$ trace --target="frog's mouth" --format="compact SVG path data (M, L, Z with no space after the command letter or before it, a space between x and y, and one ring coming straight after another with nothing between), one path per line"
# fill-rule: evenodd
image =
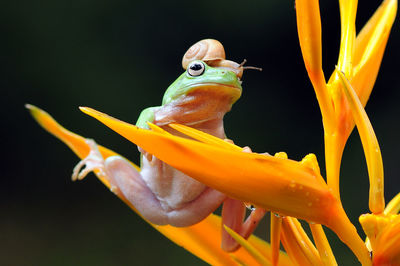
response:
M166 125L170 123L176 123L188 125L194 125L210 121L217 121L221 122L225 114L230 111L232 104L241 96L241 88L237 86L217 83L202 83L198 84L194 84L185 88L187 92L186 94L166 104L154 112L154 123L160 126Z
M183 89L187 90L187 94L189 94L195 91L199 90L204 91L208 93L210 93L210 95L217 94L225 95L230 96L232 100L231 103L232 104L237 101L240 97L242 92L242 88L236 84L225 84L213 82L209 82L205 83L199 83L191 85L188 86Z

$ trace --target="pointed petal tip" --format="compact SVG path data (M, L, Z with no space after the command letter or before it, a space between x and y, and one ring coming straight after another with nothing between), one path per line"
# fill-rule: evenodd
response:
M87 114L91 112L91 111L95 111L95 110L89 107L83 106L79 106L79 108L78 106L79 110Z
M88 115L96 119L101 121L101 118L112 119L112 120L121 122L123 122L119 120L104 113L96 110L90 107L85 107L81 106L80 105L79 110Z
M147 122L148 125L150 129L154 131L155 132L162 133L160 134L172 135L172 134L166 131L160 127L150 122Z
M224 224L223 225L224 229L228 232L228 234L238 242L260 265L271 265L270 261L262 254L247 240L230 228Z
M53 134L54 131L56 127L62 128L54 119L50 114L43 110L38 107L31 104L25 104L24 107L28 110L35 121L46 130Z
M201 142L226 149L240 151L241 153L242 149L242 148L232 143L226 141L217 137L210 135L201 131L184 125L172 123L173 124L169 124L170 127L188 136Z
M96 114L102 116L109 116L107 115L106 114L96 110L96 109L90 107L84 106L78 106L79 110L86 114L91 116L92 114Z
M341 71L337 71L343 85L343 90L349 105L353 118L358 130L361 140L367 164L369 178L370 182L369 207L374 214L378 214L384 211L385 206L384 193L384 174L382 158L379 144L370 121L358 97L351 84Z
M37 114L40 113L46 114L48 113L43 110L31 104L25 104L24 107L30 112L32 116L36 119Z

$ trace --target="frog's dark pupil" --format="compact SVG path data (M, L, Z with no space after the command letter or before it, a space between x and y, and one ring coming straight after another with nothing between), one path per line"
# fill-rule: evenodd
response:
M202 69L202 65L198 63L194 64L193 63L190 67L191 70L197 71Z

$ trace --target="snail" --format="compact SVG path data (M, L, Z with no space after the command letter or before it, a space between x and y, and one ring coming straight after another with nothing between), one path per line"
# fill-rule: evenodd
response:
M242 63L239 64L233 61L225 59L225 51L223 45L218 41L214 39L203 39L190 47L184 55L182 61L182 66L185 70L190 62L194 60L201 60L210 66L218 68L226 69L235 73L240 80L243 74L243 69L250 69L263 70L260 68L249 66L244 66L246 59L244 59Z
M212 39L205 39L196 43L189 48L183 57L182 61L182 65L185 70L189 63L194 60L201 60L205 62L210 65L216 62L220 61L225 60L225 53L223 45L219 41Z

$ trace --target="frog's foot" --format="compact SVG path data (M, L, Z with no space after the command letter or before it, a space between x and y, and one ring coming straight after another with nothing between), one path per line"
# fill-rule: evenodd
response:
M252 208L252 211L245 221L244 220L246 209L245 205L241 201L229 198L227 198L224 202L222 210L222 223L230 228L246 239L251 235L256 228L258 224L264 216L266 212L264 209L258 208ZM226 230L222 229L222 235L221 248L225 251L229 252L233 252L237 250L240 246L238 242L229 235Z
M225 137L224 141L230 143L230 144L234 144L233 140L226 138Z
M246 146L242 148L242 151L246 153L253 153L250 147L248 146ZM271 155L267 152L263 153L259 153L262 155L266 155L270 156Z
M246 146L242 148L242 151L246 153L252 153L252 151L250 147L248 146ZM224 141L229 143L234 144L233 140L225 138ZM271 155L267 152L263 153L261 153L259 154L266 155Z
M104 160L99 150L97 145L94 140L90 139L86 139L86 144L90 147L90 151L88 156L82 160L73 168L72 181L81 180L86 177L86 175L92 171L96 170L100 172L98 174L105 177L106 176L105 171Z

